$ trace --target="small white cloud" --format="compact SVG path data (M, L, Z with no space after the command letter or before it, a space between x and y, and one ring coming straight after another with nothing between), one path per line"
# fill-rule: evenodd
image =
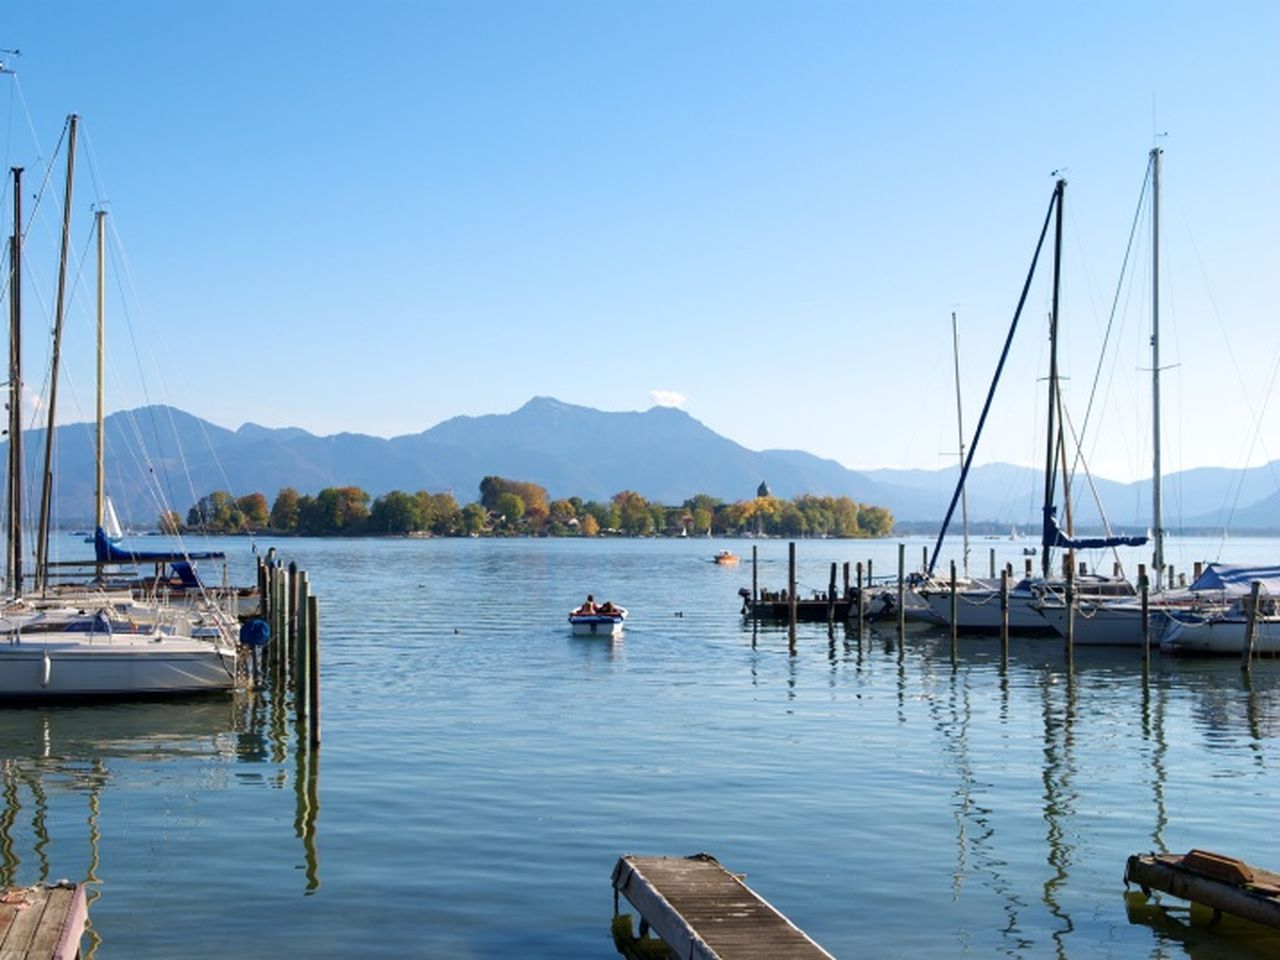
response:
M656 405L666 407L683 407L687 401L687 396L676 391L660 389L654 389L650 391L650 396L652 400Z

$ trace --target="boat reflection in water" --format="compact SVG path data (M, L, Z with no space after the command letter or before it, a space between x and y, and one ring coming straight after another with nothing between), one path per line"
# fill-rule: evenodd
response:
M111 865L103 860L102 851L126 835L131 847L149 849L169 839L146 829L150 818L163 817L167 835L174 814L163 806L158 814L145 810L154 784L197 779L203 792L216 787L220 776L228 787L259 780L280 788L290 780L282 764L294 760L295 834L302 840L306 894L316 891L320 884L315 838L318 818L318 769L312 751L294 748L286 712L263 696L247 693L137 702L0 710L0 887L51 882L66 878L85 884L90 913L83 956L94 957L104 935L93 924L93 904L111 888ZM257 766L265 764L275 768L265 775ZM187 825L198 831L202 817ZM135 834L140 817L144 834ZM156 863L156 872L170 868Z

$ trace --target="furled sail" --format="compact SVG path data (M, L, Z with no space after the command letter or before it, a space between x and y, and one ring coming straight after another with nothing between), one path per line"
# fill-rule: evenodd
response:
M1042 541L1045 548L1081 549L1102 549L1120 546L1142 546L1148 542L1147 536L1120 536L1093 538L1085 538L1071 537L1061 530L1057 520L1057 507L1047 505L1044 509L1044 527Z

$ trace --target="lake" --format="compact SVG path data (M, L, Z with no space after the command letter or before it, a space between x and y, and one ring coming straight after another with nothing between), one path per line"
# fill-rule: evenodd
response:
M25 884L58 877L91 882L89 951L99 959L223 955L242 957L612 957L610 871L620 854L713 854L837 957L1280 957L1280 938L1189 923L1186 910L1128 912L1122 876L1127 855L1202 847L1280 869L1280 838L1271 821L1280 792L1280 666L1262 661L1245 680L1236 661L1179 661L1153 656L1145 679L1138 651L1078 650L1069 674L1060 641L1015 640L1003 670L998 639L962 638L954 666L947 632L912 628L901 647L894 633L800 625L794 656L783 629L744 624L737 589L751 584L751 541L697 540L224 540L234 581L252 581L255 549L273 545L307 571L321 599L324 743L312 762L282 712L248 694L180 702L0 710L4 776L0 823L0 880ZM800 541L800 584L825 590L830 563L873 559L877 575L896 571L897 541ZM625 635L616 640L571 637L564 616L590 592L630 608ZM1256 540L1174 541L1169 557L1186 570L1194 559L1277 560L1280 543ZM787 543L758 540L761 586L785 585ZM974 568L985 573L989 550L1022 568L1022 543L975 540ZM709 562L725 546L746 558L736 570ZM918 565L923 540L910 540L906 558Z

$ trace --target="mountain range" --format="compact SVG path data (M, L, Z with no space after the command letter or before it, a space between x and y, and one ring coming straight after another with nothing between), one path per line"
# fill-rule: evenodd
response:
M719 435L680 409L658 406L642 412L604 412L538 396L511 413L449 419L423 432L386 439L351 432L320 437L298 428L270 428L248 423L233 431L164 405L113 413L105 421L107 487L123 520L137 527L151 527L162 508L171 507L183 515L199 497L220 488L236 495L261 491L270 502L287 485L308 494L330 486L358 486L376 496L393 489L451 491L461 504L478 499L479 482L486 474L531 481L546 487L552 496L603 500L627 488L661 503L677 504L699 492L732 501L751 498L763 480L775 496L838 495L889 508L898 520L935 524L944 516L959 470L848 469L837 462L797 450L754 451ZM1165 478L1166 527L1280 531L1280 461L1243 471L1202 467ZM973 467L966 487L970 521L1038 528L1042 473L1026 467L995 463ZM93 512L93 425L81 423L56 428L55 526L81 526ZM1142 529L1149 525L1150 481L1122 483L1095 477L1094 484L1112 525ZM34 475L43 450L43 430L24 432L28 476ZM1101 522L1092 500L1076 506L1076 525L1086 527Z

